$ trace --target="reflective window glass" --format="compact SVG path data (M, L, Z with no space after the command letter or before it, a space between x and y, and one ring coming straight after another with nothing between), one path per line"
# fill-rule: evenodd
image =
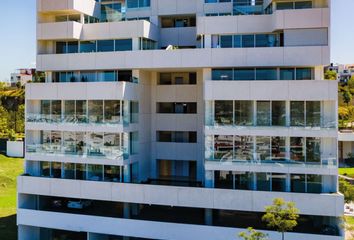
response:
M249 136L237 136L237 134L234 138L234 159L237 161L249 161L254 160L253 154L254 150L253 137Z
M321 153L320 148L321 142L320 138L319 138L310 137L306 138L306 162L313 163L320 163L321 161Z
M306 104L306 126L315 127L320 127L321 125L321 102L317 101L307 101Z
M311 80L313 79L312 74L312 68L296 68L296 80Z
M271 125L270 112L271 110L270 101L257 101L257 126L269 126Z
M114 40L98 40L97 43L97 52L107 52L114 51Z
M216 159L224 161L232 161L233 157L233 136L231 135L215 135L214 138L214 159Z
M250 48L255 47L255 39L254 35L242 35L242 47L245 48Z
M290 104L290 125L293 126L298 126L302 127L305 126L305 103L302 101L291 101Z
M256 80L277 80L277 69L275 68L257 68L256 71Z
M272 101L272 126L285 126L286 124L286 105L285 101Z
M234 79L237 80L255 80L255 69L253 68L245 68L243 69L234 69Z
M80 44L80 53L83 53L96 52L96 41L81 41Z
M215 118L215 124L226 125L232 125L233 123L233 101L215 101L215 115L214 120Z
M253 101L235 101L235 125L248 126L252 126L253 124Z
M132 49L132 39L118 39L120 40L115 40L115 51L131 51Z
M213 69L212 72L212 79L215 80L233 80L233 70L231 69Z
M271 139L270 137L262 136L257 136L256 139L256 152L257 160L265 161L266 159L267 161L271 160Z
M293 68L281 68L280 71L280 80L295 80L295 69Z
M232 35L224 35L220 36L220 47L223 48L232 48Z
M305 160L305 138L301 137L291 137L290 140L290 155L291 161L300 162L304 162Z

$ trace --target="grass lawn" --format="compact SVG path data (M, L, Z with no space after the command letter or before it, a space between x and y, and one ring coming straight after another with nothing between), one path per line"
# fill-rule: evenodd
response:
M23 172L23 159L19 158L9 158L0 154L0 236L1 240L10 240L17 239L16 213L16 177Z
M354 178L354 168L339 168L338 171L339 169L339 174L342 175L343 175Z

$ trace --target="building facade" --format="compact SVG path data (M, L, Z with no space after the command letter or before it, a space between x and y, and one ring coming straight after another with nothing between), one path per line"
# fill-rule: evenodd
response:
M67 0L63 1L37 0L37 69L46 73L45 83L31 83L26 86L26 132L25 175L18 177L18 213L19 239L211 239L216 240L237 239L237 234L250 226L268 233L272 240L280 239L280 234L267 228L260 220L266 206L276 197L295 202L300 211L299 225L286 238L292 240L343 239L339 218L343 215L343 196L338 193L337 174L337 81L324 81L324 67L330 63L330 3L326 0L301 1L259 0Z
M12 73L11 72L10 85L12 87L18 86L16 85L20 84L20 86L24 86L27 82L32 81L32 77L36 70L34 69L18 69L16 72Z

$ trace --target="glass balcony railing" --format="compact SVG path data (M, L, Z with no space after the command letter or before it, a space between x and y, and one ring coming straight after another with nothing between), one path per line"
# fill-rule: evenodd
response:
M254 166L267 166L274 167L272 166L283 167L294 167L317 168L337 168L337 158L331 157L326 158L322 158L319 162L311 162L297 161L281 157L282 158L276 157L278 158L271 158L264 160L244 160L236 159L231 156L227 157L226 155L225 157L218 159L216 159L212 157L206 158L206 162L211 162L223 164L227 165L231 165ZM212 151L211 154L213 154Z
M97 125L116 125L120 124L129 125L130 122L129 117L115 116L113 116L109 119L102 120L102 115L93 116L92 114L91 116L85 115L67 115L65 116L49 114L27 114L26 121L26 122L33 123L40 123L63 124L74 124ZM137 121L138 117L138 114L132 114L131 118Z
M50 144L26 144L26 153L31 154L38 154L60 156L74 156L86 158L103 158L113 160L120 160L129 158L129 153L127 147L113 146L93 146L95 145L84 147L79 144L68 144L64 145Z

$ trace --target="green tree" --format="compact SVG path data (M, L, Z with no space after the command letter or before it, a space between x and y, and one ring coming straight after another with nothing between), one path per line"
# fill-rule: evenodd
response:
M354 76L350 76L352 77L349 79L347 84L349 89L354 89Z
M247 227L247 232L241 232L239 235L239 237L245 240L267 240L267 234L262 233L255 230L251 227L249 227L248 229Z
M262 218L262 221L266 222L268 227L272 228L276 230L282 234L282 240L284 240L284 236L286 231L292 231L295 226L297 226L297 220L299 217L298 212L299 214L299 211L296 207L294 202L285 202L284 199L280 198L275 198L272 205L268 206L265 207L265 213Z
M354 186L350 184L350 183L345 180L341 178L339 180L339 191L344 195L344 199L346 203L350 203L350 202L354 201Z
M352 100L352 95L349 91L348 89L347 89L343 91L342 95L344 103L348 104L347 105L347 107Z
M9 121L9 114L7 110L2 106L0 104L0 133L4 134L7 133L8 129Z
M16 117L15 115L15 119L17 119L15 128L18 134L19 133L24 133L25 125L25 106L26 105L22 104L21 105L20 104L16 113L15 111Z
M337 73L334 71L327 70L325 73L325 79L328 80L337 80Z
M350 112L348 108L346 107L339 107L338 110L338 117L340 122L338 123L340 123L340 127L345 127L345 121L348 121L350 116Z

